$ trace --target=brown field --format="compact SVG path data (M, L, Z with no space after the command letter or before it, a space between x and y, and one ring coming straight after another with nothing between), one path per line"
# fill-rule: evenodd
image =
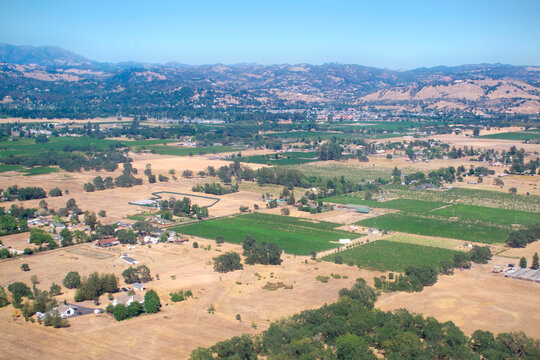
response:
M376 303L376 307L386 310L392 310L404 308L410 311L434 317L441 321L452 321L463 330L466 334L471 335L477 329L488 330L495 333L518 331L524 331L529 337L540 338L540 314L537 308L537 302L540 295L540 284L526 281L506 278L501 274L491 273L492 265L499 262L507 263L509 259L496 258L486 265L474 265L470 271L456 271L453 276L440 276L439 280L434 286L426 288L420 293L395 293L383 294Z
M128 215L147 210L148 208L128 204L128 202L152 198L152 192L167 191L206 196L204 193L193 193L191 188L198 183L215 182L217 178L206 178L194 177L190 179L181 178L182 171L188 168L198 172L197 163L201 170L215 163L217 168L227 162L213 161L184 157L175 157L163 159L147 159L134 161L134 167L140 171L137 176L144 179L143 185L126 188L118 188L88 193L83 191L83 184L90 181L96 176L110 176L115 177L121 174L119 170L113 173L90 171L78 173L61 172L50 174L31 176L24 176L16 172L8 172L0 175L0 188L6 188L14 184L21 187L41 185L47 192L54 187L59 187L62 191L69 190L69 195L58 197L48 197L46 201L50 207L57 209L64 206L68 199L74 198L81 209L93 211L107 210L107 217L102 219L102 223L110 223L124 218ZM246 205L252 206L256 203L264 207L260 194L242 191L237 193L220 196L207 195L209 196L223 199L210 209L210 216L223 216L238 213L239 206ZM151 184L147 182L143 172L147 163L151 163L154 174L168 174L168 169L173 168L177 170L178 180ZM1 205L7 208L13 203L27 207L38 207L39 200L4 202ZM192 202L204 206L214 201L193 197ZM184 195L177 195L181 199Z
M357 277L364 277L369 281L379 273L324 262L304 261L308 257L293 257L285 254L282 266L245 266L244 270L225 274L220 274L213 271L211 258L229 250L240 252L241 246L228 244L215 248L215 242L197 239L202 246L211 245L213 250L193 249L191 245L155 245L150 248L139 246L134 250L129 250L129 254L148 266L154 275L159 274L160 280L155 280L147 285L158 292L163 306L160 313L119 322L106 315L88 315L70 320L70 327L63 329L52 329L25 322L22 318L12 319L13 308L9 306L0 310L3 354L11 359L97 359L105 357L147 359L184 359L197 346L207 346L235 335L259 332L268 327L269 323L308 308L314 308L336 300L339 289L351 286ZM61 249L28 257L0 262L0 284L5 285L15 281L30 283L30 275L37 275L40 281L39 288L47 289L52 282L60 283L67 272L75 270L86 276L93 271L121 273L128 265L119 259L120 252L127 252L125 246L102 251L86 243L68 249ZM191 289L196 297L180 303L170 303L169 292ZM261 289L269 281L294 285L292 290L280 289L273 291ZM348 279L332 279L324 284L315 280L316 275L328 275L332 273L347 275ZM26 273L18 269L23 261L29 264L31 271ZM71 300L74 292L69 290L57 298ZM208 314L206 310L212 303L216 309L215 315ZM109 257L101 259L86 253L101 253ZM105 295L100 298L101 306L105 307L108 301ZM242 322L235 320L236 314L241 314ZM262 277L259 281L256 272ZM253 322L258 329L252 328Z

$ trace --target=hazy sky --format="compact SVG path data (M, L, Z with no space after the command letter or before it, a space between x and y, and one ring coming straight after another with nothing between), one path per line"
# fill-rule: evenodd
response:
M232 0L210 1L130 1L110 0L106 1L0 0L0 41L17 45L57 45L95 60L112 62L127 61L163 62L174 61L191 64L255 62L264 64L281 63L310 63L339 62L397 69L405 69L426 66L497 62L520 65L540 65L540 0L513 0L419 1L374 1L306 0L238 1Z

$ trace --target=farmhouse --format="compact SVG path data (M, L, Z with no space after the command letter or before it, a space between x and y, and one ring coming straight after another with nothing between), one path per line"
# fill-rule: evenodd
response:
M110 238L106 239L100 240L96 244L100 247L109 247L120 244L119 243L119 241L115 238Z
M144 303L144 299L141 295L137 294L131 295L126 294L122 294L114 298L113 303L114 307L115 306L119 304L122 304L126 306L129 306L132 302L136 301L140 303Z

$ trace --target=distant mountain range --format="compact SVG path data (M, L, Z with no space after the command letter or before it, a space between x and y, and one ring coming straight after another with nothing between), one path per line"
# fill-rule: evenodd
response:
M266 65L248 64L224 65L186 65L178 63L156 64L129 62L113 64L97 62L56 46L17 46L0 43L0 100L3 109L21 108L58 107L59 101L52 92L82 91L87 102L100 102L114 98L121 103L128 102L133 93L159 92L162 96L141 96L141 107L171 109L210 106L217 108L229 107L255 109L282 108L306 108L336 104L392 110L490 113L488 112L536 114L540 111L540 67L497 64L464 65L452 67L442 66L401 71L347 64L330 63L321 65L301 64ZM64 109L72 103L80 103L84 100L72 94L62 99Z

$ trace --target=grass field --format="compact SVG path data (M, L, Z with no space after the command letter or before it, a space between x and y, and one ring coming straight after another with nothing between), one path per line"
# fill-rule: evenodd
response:
M58 168L54 167L42 166L38 166L40 167L29 168L20 170L16 170L19 172L23 174L23 176L30 176L48 174L62 171Z
M91 145L100 148L106 148L110 145L119 143L117 140L97 139L86 137L62 137L60 138L51 138L49 142L36 144L34 139L28 139L16 141L4 141L0 142L0 148L6 149L1 151L0 152L0 157L12 155L23 155L38 154L44 151L62 151L67 146L84 146Z
M333 196L322 199L323 202L330 202L344 204L366 205L375 208L382 208L399 210L413 212L424 213L441 207L447 204L440 202L433 202L409 199L397 199L386 201L365 200L361 198L352 196L341 195L337 196Z
M393 213L363 220L357 223L358 225L386 230L391 230L414 234L450 238L483 243L503 243L512 229L508 226L499 226L487 224L480 221L475 221L460 219L454 221L444 217L426 216L410 213Z
M432 214L450 217L457 217L463 219L473 219L498 224L516 224L529 225L540 224L540 213L535 213L522 211L484 207L469 205L458 204L433 211Z
M180 233L212 239L222 236L227 242L236 243L241 243L247 234L254 236L258 241L275 242L287 253L301 255L308 255L313 251L317 252L330 249L340 245L329 242L337 241L341 238L350 238L357 235L348 232L334 229L341 224L319 221L317 222L298 218L258 213L244 215L200 222L178 227L171 229Z
M341 256L344 263L357 265L362 268L375 269L383 271L391 271L402 272L407 266L418 266L429 265L437 268L442 260L452 260L457 251L434 247L384 240L379 240L334 254L328 255L322 259L333 262L336 256Z
M238 150L239 149L234 147L228 146L215 146L196 148L180 148L169 146L149 146L148 149L155 151L155 153L162 155L182 156L197 155L212 154L216 153L231 152Z
M289 132L285 132L271 133L266 135L270 137L275 137L287 139L304 139L302 138L311 139L319 139L317 138L325 139L349 137L353 137L354 135L350 135L339 132L331 132L309 131L293 131Z
M455 203L470 205L482 206L494 208L508 209L532 212L540 212L540 196L532 195L529 196L516 194L518 195L496 191L459 188L444 191L422 190L412 190L403 186L386 187L391 197L395 197L420 200L436 202Z
M408 234L396 234L384 239L390 241L411 244L440 248L452 250L457 250L465 243L460 240L448 239ZM461 251L465 250L461 247Z
M0 165L0 173L11 171L16 171L24 168L23 166L19 165L1 164Z
M503 132L505 133L489 134L490 135L479 136L479 138L495 139L512 140L533 140L540 139L540 132Z
M172 139L154 139L150 140L137 140L129 141L131 140L122 141L122 143L129 147L145 146L156 145L165 145L163 144L178 142L178 140Z
M300 170L305 176L314 176L324 178L338 178L343 176L348 180L356 182L367 181L373 181L380 177L384 179L391 179L392 168L373 166L358 167L358 165L336 162L330 161L332 162L316 162L292 166L288 167L291 169L295 169Z
M243 162L261 164L284 165L290 165L301 164L311 162L318 161L317 157L315 152L289 152L287 153L278 154L266 155L256 155L239 158L240 161ZM278 155L277 159L276 155Z

